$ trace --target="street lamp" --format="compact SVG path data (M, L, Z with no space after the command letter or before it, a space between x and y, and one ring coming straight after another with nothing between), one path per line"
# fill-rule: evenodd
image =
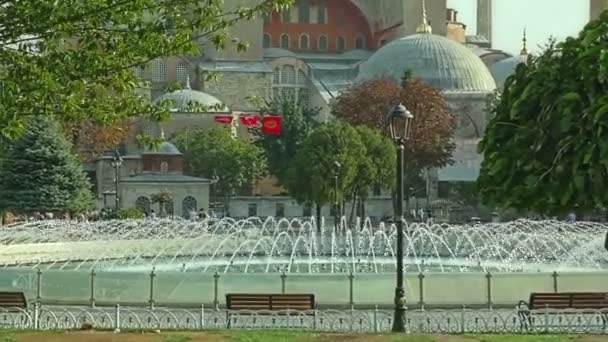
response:
M336 231L338 228L340 216L339 209L338 189L339 181L339 174L342 166L341 165L338 161L334 161L334 224Z
M120 208L119 186L120 176L120 169L122 165L123 160L118 150L115 150L114 157L112 163L112 167L113 165L115 175L114 179L115 191L115 209L117 212Z
M404 186L403 178L404 166L404 148L405 142L409 139L411 132L412 124L414 117L401 103L391 111L388 118L390 135L396 145L397 155L397 199L395 217L397 224L397 276L394 302L395 306L394 318L392 332L405 332L406 328L405 319L406 301L404 289L403 266L403 237L404 233L403 216L403 208Z

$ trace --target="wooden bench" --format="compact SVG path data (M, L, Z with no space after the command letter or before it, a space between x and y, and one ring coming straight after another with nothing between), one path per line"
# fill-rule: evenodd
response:
M21 312L27 310L27 301L25 296L23 292L17 291L0 291L0 312Z
M253 294L243 293L241 294L226 294L227 324L228 329L231 325L231 314L236 313L240 315L292 315L290 314L313 316L313 328L316 321L316 306L314 294Z
M523 328L527 329L532 326L532 322L531 313L535 310L537 314L541 310L547 309L554 310L560 310L573 309L578 311L572 313L580 312L587 313L594 313L604 309L608 310L608 293L602 292L566 292L564 293L531 293L528 303L521 301L518 306L518 314ZM603 326L605 329L608 322L608 311L601 312ZM555 314L556 312L546 311L550 314Z

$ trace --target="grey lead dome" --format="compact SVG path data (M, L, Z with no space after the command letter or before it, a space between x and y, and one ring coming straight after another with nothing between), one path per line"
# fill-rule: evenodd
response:
M480 58L475 53L465 46L442 36L425 33L408 36L396 40L384 46L371 56L366 62L361 65L357 81L363 81L383 77L401 78L405 70L411 70L414 78L423 80L435 87L444 91L461 92L493 92L496 88L496 84L488 69Z

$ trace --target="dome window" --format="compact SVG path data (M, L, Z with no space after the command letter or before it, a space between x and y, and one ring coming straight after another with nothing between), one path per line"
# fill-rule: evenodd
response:
M337 37L336 47L338 51L344 51L346 48L346 42L344 37L340 36Z
M271 43L271 38L270 34L266 33L264 33L263 38L263 48L270 48L272 44Z
M302 50L309 50L310 46L309 41L309 36L306 34L302 34L300 37L299 46L300 44L299 48Z
M281 48L285 49L289 49L290 42L289 41L289 36L286 34L282 34L280 40L281 44Z
M318 50L323 51L327 51L328 47L328 40L327 36L323 35L321 35L318 40Z

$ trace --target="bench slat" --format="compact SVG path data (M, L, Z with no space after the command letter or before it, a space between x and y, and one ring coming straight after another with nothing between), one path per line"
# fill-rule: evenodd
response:
M530 298L529 305L532 310L545 308L554 309L562 309L566 308L581 309L597 309L608 308L608 293L586 292L581 292L579 293L573 292L567 293L531 293Z

